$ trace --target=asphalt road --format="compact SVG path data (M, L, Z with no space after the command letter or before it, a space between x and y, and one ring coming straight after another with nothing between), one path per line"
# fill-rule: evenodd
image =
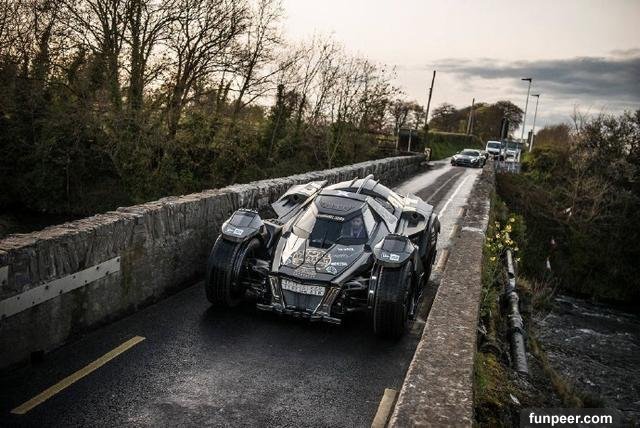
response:
M200 283L124 319L99 329L47 355L41 363L0 374L0 426L343 426L370 426L385 388L399 389L424 326L424 322L437 288L437 274L422 302L419 319L414 322L409 334L395 342L375 338L367 317L355 316L342 326L313 324L257 311L250 304L234 310L214 310L209 306ZM448 232L455 223L479 170L452 167L443 161L432 163L427 171L398 186L399 191L415 193L436 206L444 225L438 246L443 250L448 244ZM21 416L10 411L135 336L141 336L145 339Z

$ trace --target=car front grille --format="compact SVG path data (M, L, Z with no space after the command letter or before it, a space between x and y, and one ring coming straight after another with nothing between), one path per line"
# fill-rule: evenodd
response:
M322 296L311 295L293 292L294 291L283 290L283 295L286 307L294 307L300 311L304 311L313 312L318 306L322 300Z

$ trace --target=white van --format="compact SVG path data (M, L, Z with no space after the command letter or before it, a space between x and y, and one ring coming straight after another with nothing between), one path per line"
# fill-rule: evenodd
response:
M488 141L486 145L485 151L491 156L495 158L497 157L499 160L503 160L505 156L505 148L502 142L498 141Z

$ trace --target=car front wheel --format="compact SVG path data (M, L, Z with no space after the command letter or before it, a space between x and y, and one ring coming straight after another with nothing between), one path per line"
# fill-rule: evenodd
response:
M241 303L252 280L254 275L251 268L251 260L255 258L261 248L260 241L256 238L240 243L231 242L219 236L213 247L208 260L205 282L205 290L207 298L212 304L220 306L233 307Z
M383 337L396 339L403 335L407 329L409 315L414 309L415 300L413 295L412 278L412 263L408 262L402 266L397 268L382 267L378 273L377 286L375 299L373 307L373 328L376 335Z

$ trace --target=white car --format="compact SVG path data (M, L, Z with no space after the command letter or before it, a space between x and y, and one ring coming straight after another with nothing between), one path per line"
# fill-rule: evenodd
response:
M520 150L519 146L515 143L507 143L506 148L506 157L507 159L511 158L515 161L519 161L520 155Z

